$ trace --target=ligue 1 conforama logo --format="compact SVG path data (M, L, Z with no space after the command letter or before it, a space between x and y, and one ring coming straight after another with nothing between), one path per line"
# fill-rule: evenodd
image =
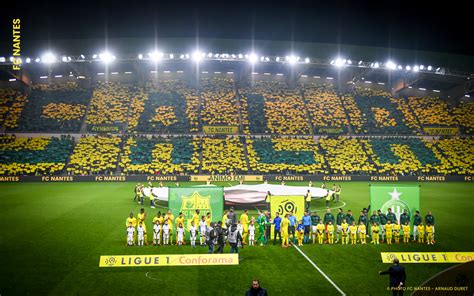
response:
M108 266L114 266L117 262L116 258L112 256L110 257L105 260L105 264Z
M290 200L283 200L278 207L278 211L279 215L283 215L285 213L292 212L295 214L299 213L298 212L298 209L294 201Z
M407 210L408 215L412 218L412 214L409 205L404 201L400 199L400 196L404 193L402 192L398 192L396 188L395 189L394 187L392 192L388 192L387 194L391 196L391 199L384 203L381 208L382 213L386 213L388 212L388 208L391 208L393 213L395 214L398 221L400 221L400 215L404 212L402 211Z

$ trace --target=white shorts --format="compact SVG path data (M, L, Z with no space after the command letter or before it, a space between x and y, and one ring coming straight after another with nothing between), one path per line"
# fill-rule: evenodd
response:
M249 241L254 240L254 234L250 234L249 237Z
M342 232L342 226L341 225L337 225L337 232L339 232L337 233Z
M133 241L133 235L129 236L131 235L127 236L127 240L129 241Z
M144 235L139 235L138 238L138 240L144 240Z
M160 237L160 232L154 232L154 239L159 239Z
M317 226L311 226L311 229L312 233L316 234L317 230Z

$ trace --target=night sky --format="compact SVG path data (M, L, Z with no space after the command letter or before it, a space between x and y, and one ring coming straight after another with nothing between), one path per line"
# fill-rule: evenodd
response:
M244 39L254 39L335 43L445 52L474 55L472 11L467 7L467 2L448 1L438 2L434 0L429 2L405 1L347 1L303 2L299 1L254 3L249 1L190 2L177 0L172 2L152 1L116 1L112 2L86 1L37 1L33 3L12 1L6 6L2 3L0 30L0 54L8 55L11 50L12 18L20 18L22 23L21 40L48 40L69 39L129 37L150 38L157 37L197 37Z

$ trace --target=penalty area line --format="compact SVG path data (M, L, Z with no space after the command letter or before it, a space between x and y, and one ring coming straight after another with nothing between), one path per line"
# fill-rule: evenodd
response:
M293 247L305 258L306 258L309 263L316 269L318 270L320 274L324 276L338 291L341 295L345 296L346 294L330 279L315 263L299 248L294 244L292 242Z

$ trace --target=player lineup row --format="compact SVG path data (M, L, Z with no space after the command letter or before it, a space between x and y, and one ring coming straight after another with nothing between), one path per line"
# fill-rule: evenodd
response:
M288 248L290 239L299 246L310 243L329 244L338 243L340 239L343 244L366 244L367 238L371 238L371 244L378 244L384 241L388 244L399 243L402 237L405 244L409 242L413 232L413 242L435 244L434 216L429 212L425 217L426 227L423 223L420 213L416 211L413 221L413 228L410 223L411 219L406 211L400 215L399 221L389 207L387 214L375 211L368 221L367 216L368 209L363 209L357 223L350 209L345 214L340 207L336 219L328 208L322 220L316 212L312 213L308 211L298 220L292 212L285 214L283 218L276 211L274 219L270 217L270 212L260 210L257 219L253 217L249 219L248 210L244 210L238 221L236 214L231 207L230 211L225 211L221 221L212 222L210 213L201 216L199 210L195 210L193 217L186 222L182 212L176 219L169 209L164 215L160 211L153 219L153 245L166 245L173 244L172 237L176 232L176 245L186 245L186 233L189 233L191 247L196 247L197 238L201 246L205 246L208 242L218 240L214 230L218 229L225 234L228 228L235 225L241 237L242 244L259 245L269 244L273 232L273 244L275 245L278 237L280 245ZM126 220L127 234L127 245L132 246L137 241L139 245L148 244L147 230L145 220L147 216L143 207L135 219L132 212Z

